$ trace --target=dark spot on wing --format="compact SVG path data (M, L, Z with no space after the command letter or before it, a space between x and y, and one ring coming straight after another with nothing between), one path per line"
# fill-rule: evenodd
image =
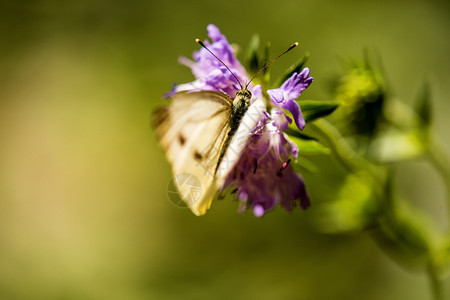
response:
M196 150L194 153L194 159L198 161L201 161L203 159L203 155L201 153Z
M179 143L183 146L185 144L186 140L186 138L181 134L180 133L178 137Z
M156 128L160 126L160 125L168 120L170 115L169 111L169 107L165 106L166 107L161 107L157 109L153 112L151 120L152 122L152 126Z

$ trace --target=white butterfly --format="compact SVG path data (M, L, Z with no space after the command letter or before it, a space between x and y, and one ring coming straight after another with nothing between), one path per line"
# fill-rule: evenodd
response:
M200 187L190 185L185 181L175 181L180 196L195 215L203 215L209 208L216 192L223 184L226 178L240 158L246 144L257 124L263 117L265 109L264 99L257 99L250 105L252 96L247 87L251 80L244 88L237 78L225 64L200 41L195 40L219 60L233 75L241 87L234 99L223 93L212 91L186 92L178 93L173 96L170 105L157 110L154 115L155 131L162 147L171 164L174 176L181 175L198 179ZM284 54L299 44L295 43ZM265 68L276 59L274 59L261 70ZM259 72L253 78L257 76Z
M234 99L223 93L212 91L205 91L186 93L181 93L174 95L170 106L161 108L155 112L156 133L172 167L173 175L188 174L197 178L200 183L201 187L192 187L190 184L175 182L182 199L196 215L203 215L210 206L215 193L222 185L227 176L237 162L253 130L263 115L265 105L262 99L256 99L253 104L249 105L251 94L247 89L241 89ZM197 188L195 193L191 192L193 188Z

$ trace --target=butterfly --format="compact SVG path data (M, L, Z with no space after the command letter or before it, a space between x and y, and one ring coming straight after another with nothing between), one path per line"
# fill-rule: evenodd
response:
M233 98L224 93L213 91L181 92L172 96L170 105L157 109L152 117L157 137L171 165L175 184L181 198L195 215L203 215L209 208L216 193L223 185L227 176L238 161L252 133L263 116L266 108L263 99L257 99L250 104L252 94L247 88L251 80L244 87L230 69L197 38L196 42L206 49L228 69L240 85L240 89ZM297 45L297 43L282 54L290 50ZM265 69L274 59L261 70ZM259 72L253 78L257 76Z

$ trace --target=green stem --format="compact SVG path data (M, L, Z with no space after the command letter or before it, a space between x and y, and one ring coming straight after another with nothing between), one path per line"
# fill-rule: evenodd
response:
M392 100L386 109L388 113L385 114L386 119L392 124L400 128L411 128L412 125L423 129L425 134L422 138L427 142L427 149L426 154L427 158L431 164L439 173L443 179L447 195L447 203L448 225L450 228L450 165L449 156L443 144L435 134L433 134L428 124L424 124L420 116L409 106L399 101Z
M375 178L379 179L383 178L382 176L381 169L377 167L357 154L350 146L340 133L337 128L324 119L319 119L309 124L305 129L305 133L311 132L320 139L331 149L334 156L343 167L348 171L353 172L357 172L362 170L367 171L372 174Z
M433 264L432 262L429 262L427 270L428 275L431 287L433 294L433 298L436 300L443 300L444 298L443 292L442 283L437 274L436 269Z
M430 162L439 173L443 179L446 190L447 196L447 209L449 224L450 222L450 165L449 161L448 156L443 145L438 139L438 138L430 133L430 137L429 144L427 152L427 157ZM450 224L447 225L450 227Z
M392 100L387 108L388 113L385 114L386 119L395 126L408 129L412 126L421 127L424 131L424 136L422 137L428 141L427 150L427 157L442 177L446 186L448 194L447 195L450 202L450 165L449 156L443 144L436 135L432 133L428 124L424 124L419 115L409 106L399 101Z

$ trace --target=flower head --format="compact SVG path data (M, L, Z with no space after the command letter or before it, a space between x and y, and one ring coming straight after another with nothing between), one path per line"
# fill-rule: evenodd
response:
M243 153L235 166L228 176L222 188L232 187L236 187L236 191L241 203L240 210L244 211L248 208L252 208L255 216L261 216L268 210L272 209L279 204L288 211L291 211L294 207L299 206L305 210L309 205L309 199L303 179L299 174L295 173L291 164L291 156L296 160L298 153L298 147L275 125L276 121L271 121L255 132L251 137Z
M376 134L378 121L380 120L386 94L386 85L383 76L368 61L363 62L357 62L348 66L344 75L340 78L339 83L336 89L336 100L340 102L340 106L335 115L336 124L351 134L372 138Z
M244 149L225 178L221 187L221 192L231 187L241 202L240 210L252 209L255 216L262 216L267 211L280 204L285 210L290 211L297 206L306 209L310 204L303 179L299 174L294 171L291 161L297 160L298 148L283 131L287 129L292 120L284 110L290 111L297 126L301 129L306 125L299 104L295 101L314 79L309 76L309 69L305 68L299 74L295 73L282 84L280 88L267 91L272 104L267 108L247 141ZM192 82L175 86L173 90L167 95L182 91L193 91L210 90L223 92L232 97L241 88L233 76L213 55L203 48L193 53L194 61L184 58L180 59L181 63L191 68L196 80ZM212 52L226 64L241 82L248 82L249 77L245 69L237 59L234 50L216 26L208 25L208 35L212 42L207 41L203 42ZM260 85L251 85L252 97L251 103L257 99L263 99L263 93Z

